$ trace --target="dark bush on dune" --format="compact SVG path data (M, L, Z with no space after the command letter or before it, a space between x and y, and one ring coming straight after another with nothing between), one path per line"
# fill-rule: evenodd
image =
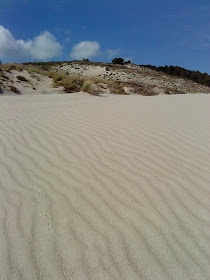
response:
M116 58L112 60L113 65L114 64L118 64L123 65L124 63L124 59L120 58Z

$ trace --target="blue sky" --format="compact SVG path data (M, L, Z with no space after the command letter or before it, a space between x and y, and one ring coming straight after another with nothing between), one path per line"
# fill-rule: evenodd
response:
M209 53L210 41L209 19L210 9L210 3L206 0L146 0L63 0L0 0L0 61L7 62L68 60L88 58L93 61L110 61L115 57L132 58L135 64L170 65L176 65L190 69L210 73Z

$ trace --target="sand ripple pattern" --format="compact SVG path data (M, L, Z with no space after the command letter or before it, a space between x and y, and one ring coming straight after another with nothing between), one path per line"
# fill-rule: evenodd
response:
M171 279L175 280L210 279L210 236L209 201L210 131L209 127L210 111L209 105L210 97L206 95L164 96L145 97L139 96L90 96L84 93L64 95L0 97L0 280L7 280L108 280L139 279L146 280Z

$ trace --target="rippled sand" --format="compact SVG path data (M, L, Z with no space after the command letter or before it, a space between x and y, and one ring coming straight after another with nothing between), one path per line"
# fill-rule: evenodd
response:
M79 94L36 96L6 96L0 98L0 280L24 280L61 280L66 279L83 280L162 279L193 280L210 279L209 259L210 251L209 195L210 137L209 123L210 113L210 95L186 95L146 97L138 96L93 96L79 92Z

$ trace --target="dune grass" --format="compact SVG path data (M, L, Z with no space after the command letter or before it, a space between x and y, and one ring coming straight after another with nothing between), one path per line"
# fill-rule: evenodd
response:
M29 73L37 73L41 75L47 75L47 72L42 70L37 67L31 65L27 65L16 63L6 63L1 65L1 69L7 72L10 72L12 70L21 71L25 70Z
M83 84L82 89L81 87L81 91L91 93L92 89L92 88L91 84L92 86L91 82L87 81L86 80Z
M69 93L73 92L77 92L81 91L81 89L84 83L85 80L86 79L75 76L71 76L67 74L64 72L56 73L58 72L50 72L48 76L53 79L54 83L54 87L64 86L64 91Z
M82 78L77 76L69 75L65 72L59 72L59 73L51 71L48 76L53 79L55 88L56 87L63 86L65 92L77 92L82 91L90 93L92 92L93 85L102 84L106 84L111 93L115 94L119 94L128 95L124 90L122 82L117 82L103 79L95 77L82 77Z
M115 70L115 65L103 63L99 63L86 62L53 62L25 63L21 64L17 63L8 63L0 65L0 79L2 88L8 88L11 81L10 75L12 71L27 71L34 79L35 77L37 81L41 81L42 76L47 76L53 79L53 87L63 87L65 92L76 92L83 91L91 93L96 92L127 95L130 94L124 87L129 87L133 89L132 93L148 96L156 95L160 93L155 89L155 85L141 83L138 81L123 81L117 80L112 76L111 78L110 76L105 79L97 77L83 77L69 74L65 71L61 72L58 67L56 71L55 66L61 66L65 63L65 65L69 65L72 67L78 64L82 64L106 66L108 68ZM172 85L166 85L158 89L166 94L182 94L186 92L179 90L179 87L175 87ZM146 75L154 76L156 72L145 68L146 72L142 72L142 69L138 69L134 70L143 75L148 76ZM19 81L26 82L30 82L20 74L17 78ZM132 73L133 69L126 68L125 70ZM148 71L153 72L148 74ZM192 92L194 90L187 90Z
M10 72L12 70L22 71L24 70L24 66L22 64L14 63L6 63L1 65L1 69L6 70L4 71Z
M47 76L48 74L47 72L37 67L36 67L29 65L24 65L24 69L29 73L31 74L34 73L38 73L36 74Z

